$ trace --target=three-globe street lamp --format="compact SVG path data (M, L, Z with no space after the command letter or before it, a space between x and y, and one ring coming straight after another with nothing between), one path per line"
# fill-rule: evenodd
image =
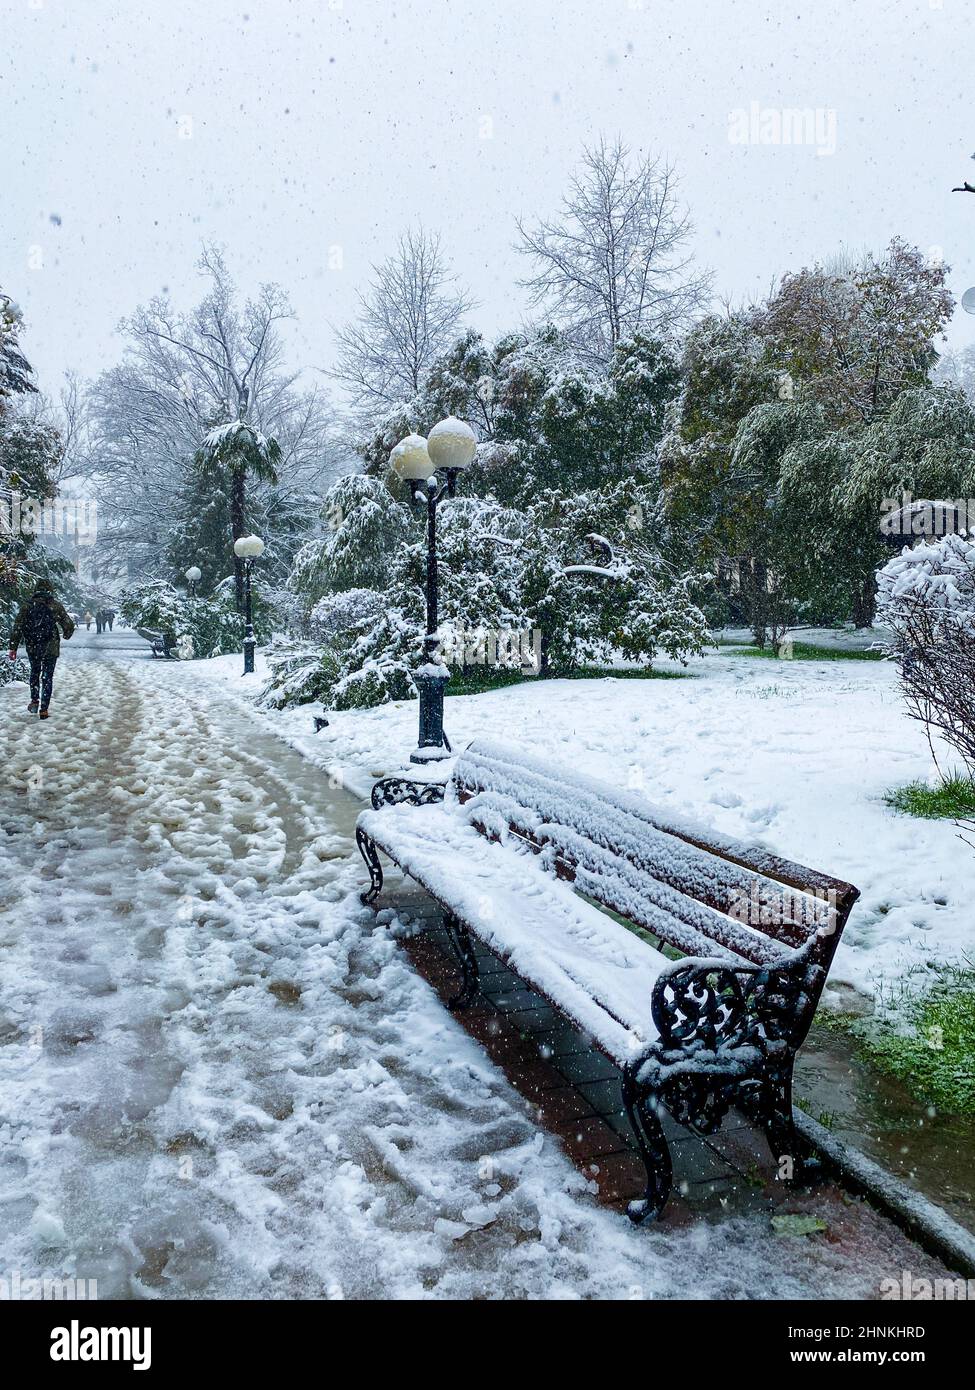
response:
M238 538L234 543L234 554L244 561L245 628L244 647L244 675L254 673L254 657L256 641L253 627L252 610L251 571L253 561L264 553L265 545L262 539L255 535Z
M422 496L427 506L426 623L423 661L415 675L419 696L419 742L409 760L415 764L434 762L450 756L451 750L443 728L444 690L450 675L439 656L438 615L438 583L436 553L436 516L438 504L445 497L454 497L457 475L471 464L476 451L476 440L470 426L455 417L450 417L434 427L427 439L413 433L400 441L391 452L390 464L397 476L409 484L412 503ZM441 482L436 475L443 472L445 481Z
M196 586L202 577L202 572L197 566L190 566L185 573L185 577L189 585L191 598L196 596Z

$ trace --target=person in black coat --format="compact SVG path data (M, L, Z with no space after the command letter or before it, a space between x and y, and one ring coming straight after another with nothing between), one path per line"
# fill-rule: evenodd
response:
M53 688L54 671L60 654L60 639L70 640L75 628L69 614L57 598L49 581L41 580L36 586L33 594L20 608L9 640L9 659L15 662L20 642L25 644L30 664L30 684L31 698L28 710L32 713L39 713L41 719L47 719Z

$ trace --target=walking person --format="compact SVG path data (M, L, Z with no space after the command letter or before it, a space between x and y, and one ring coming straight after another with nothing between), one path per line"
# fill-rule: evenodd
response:
M48 719L55 667L60 654L60 638L70 639L75 629L71 618L56 596L50 581L40 580L30 598L21 607L12 630L9 643L9 659L16 661L18 648L22 640L26 648L30 664L30 713L38 713L42 720Z
M89 609L85 611L84 618L86 630L90 630L93 616Z

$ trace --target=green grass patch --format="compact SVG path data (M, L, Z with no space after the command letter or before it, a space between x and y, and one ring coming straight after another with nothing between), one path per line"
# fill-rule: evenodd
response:
M462 672L452 670L450 681L445 690L446 696L479 694L520 684L546 680L565 679L577 680L594 679L680 680L693 678L690 673L650 668L620 669L580 667L569 671L552 670L542 675L526 675L517 670L488 670L477 668Z
M838 650L811 643L793 641L791 657L778 657L772 647L743 646L721 647L730 656L777 660L826 661L880 661L884 659L884 653L874 650Z
M939 784L931 785L920 780L888 791L883 798L887 805L902 813L924 819L963 818L975 816L975 783L969 778L954 774Z
M967 967L942 967L937 983L924 994L905 999L896 1014L897 1027L881 1021L859 1020L851 1029L862 1051L876 1067L900 1079L916 1097L948 1114L975 1116L975 968Z
M445 696L454 696L478 694L520 684L526 679L519 671L474 669L467 671L451 671L450 680L445 689Z

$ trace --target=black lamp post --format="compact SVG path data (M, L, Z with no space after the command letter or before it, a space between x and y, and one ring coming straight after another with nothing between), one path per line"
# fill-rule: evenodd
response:
M195 566L191 566L185 573L185 577L188 583L191 597L196 597L196 586L202 577L201 570Z
M234 554L244 561L245 632L244 643L244 675L254 673L254 655L256 643L252 618L252 602L251 573L253 560L263 554L265 547L264 543L259 537L253 535L237 539L234 544Z
M398 443L390 455L391 466L398 476L409 484L412 502L423 497L427 507L426 628L422 662L414 677L419 693L419 741L409 760L417 765L435 762L451 756L451 749L443 727L444 692L450 674L439 657L438 612L438 579L436 549L437 508L443 497L454 497L457 475L470 464L476 451L476 441L470 426L452 416L434 427L428 439L413 434ZM437 477L438 470L444 474L444 482Z

